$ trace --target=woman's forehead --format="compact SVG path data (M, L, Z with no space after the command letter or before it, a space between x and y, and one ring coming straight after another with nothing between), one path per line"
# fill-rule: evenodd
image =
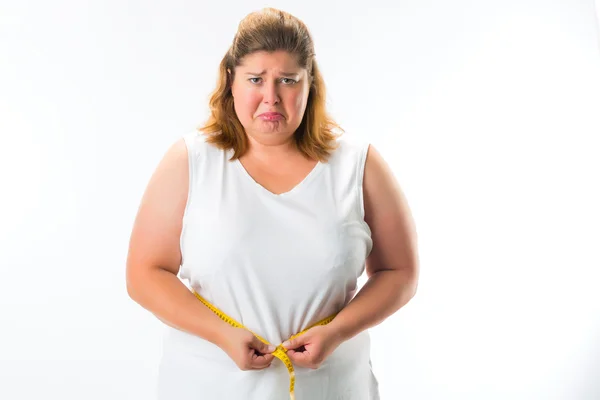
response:
M267 51L258 51L247 55L241 60L239 67L246 69L261 69L253 72L263 71L266 69L280 69L285 72L298 72L301 68L298 63L297 56L285 51L265 52Z

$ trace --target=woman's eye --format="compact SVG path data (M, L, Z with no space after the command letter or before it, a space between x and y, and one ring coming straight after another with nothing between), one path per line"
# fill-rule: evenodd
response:
M298 82L290 78L282 78L282 82L287 85L296 84L294 83ZM257 81L254 80L259 80L262 78L256 77L252 77L254 78L249 78L249 81L252 83L260 83Z

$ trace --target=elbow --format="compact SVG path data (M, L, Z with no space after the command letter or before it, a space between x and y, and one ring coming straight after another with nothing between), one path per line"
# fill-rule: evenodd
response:
M409 296L409 300L415 297L418 289L419 279L419 271L418 267L413 267L410 271L407 275L408 275L406 282L408 289Z
M130 280L128 278L126 281L126 285L127 295L133 300L135 300L135 291L134 286Z
M419 275L417 266L412 268L404 268L399 270L400 274L399 283L399 300L402 304L406 303L416 296L419 280Z
M416 296L418 287L418 278L416 278L411 282L411 286L410 299L412 299Z
M135 284L130 280L132 279L127 278L126 281L126 289L128 297L135 301L136 299L136 295L137 293Z
M135 272L131 265L127 265L126 270L126 274L125 279L127 295L135 302L139 294L139 290L141 278L139 272Z

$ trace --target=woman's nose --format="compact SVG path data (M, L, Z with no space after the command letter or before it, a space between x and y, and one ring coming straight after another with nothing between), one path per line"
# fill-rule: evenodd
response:
M280 100L279 98L277 84L274 82L268 82L263 85L263 102L269 104L275 104L279 102Z

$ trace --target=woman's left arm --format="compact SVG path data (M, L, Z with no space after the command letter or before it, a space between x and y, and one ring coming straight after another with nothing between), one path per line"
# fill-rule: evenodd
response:
M370 145L367 154L363 183L365 220L371 229L373 244L372 250L366 261L366 271L368 280L358 293L327 327L329 331L341 341L348 340L364 330L377 325L401 308L415 295L418 285L419 267L416 228L407 201L392 172L383 158L373 145Z

